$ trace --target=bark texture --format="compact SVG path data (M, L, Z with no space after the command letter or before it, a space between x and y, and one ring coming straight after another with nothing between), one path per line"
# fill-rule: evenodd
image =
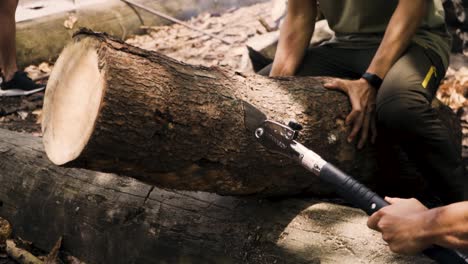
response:
M225 195L285 195L305 193L320 194L327 193L329 189L320 184L317 179L290 160L267 151L254 141L253 133L246 130L246 118L249 114L246 102L255 106L270 119L283 122L293 119L305 126L299 141L308 146L324 158L367 184L375 185L378 171L375 159L375 151L371 146L358 152L354 145L346 142L347 128L344 124L344 120L350 109L347 97L341 93L324 89L322 85L323 78L305 77L278 78L274 79L255 75L245 75L219 68L209 68L184 64L157 53L146 51L123 43L104 34L82 31L75 36L74 45L83 45L87 49L95 49L98 54L100 70L104 73L106 86L103 100L93 133L86 146L79 156L70 166L127 175L161 187L188 190L213 192ZM437 105L439 112L451 125L455 134L460 138L460 125L449 109L442 105ZM51 114L45 111L44 118ZM420 178L413 176L419 184ZM66 89L57 85L57 89Z
M55 166L48 161L39 138L0 129L0 216L10 221L16 235L33 242L40 248L50 250L58 238L63 236L62 249L88 263L113 263L117 264L140 263L276 263L307 264L372 263L419 264L432 262L424 257L405 257L392 254L381 239L381 235L368 229L365 224L367 219L363 212L352 208L324 203L308 199L291 199L279 201L229 197L199 192L170 191L157 188L131 178L80 169L72 169Z

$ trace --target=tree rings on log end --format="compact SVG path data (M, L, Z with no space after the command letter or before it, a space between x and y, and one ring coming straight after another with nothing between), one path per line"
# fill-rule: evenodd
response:
M70 43L62 52L54 67L47 86L44 101L43 113L44 117L42 125L43 140L46 152L50 160L57 165L62 165L77 158L85 147L92 134L104 94L105 86L105 71L100 69L97 42L90 39Z

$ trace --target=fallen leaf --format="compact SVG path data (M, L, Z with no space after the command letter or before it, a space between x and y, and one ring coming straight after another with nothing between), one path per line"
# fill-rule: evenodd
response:
M23 120L24 120L28 117L29 113L25 111L18 111L17 113L19 117Z

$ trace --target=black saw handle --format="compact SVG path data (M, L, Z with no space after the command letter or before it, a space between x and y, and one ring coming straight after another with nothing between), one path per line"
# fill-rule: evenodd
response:
M331 164L327 163L321 168L319 176L320 179L333 185L341 196L370 215L389 204L378 195L366 187ZM423 251L426 256L442 264L466 264L468 262L454 251L449 249L438 246L433 246Z
M327 162L322 168L319 175L320 179L333 185L338 193L340 195L348 201L354 205L365 211L368 215L372 215L372 214L385 206L390 205L378 195L366 187L331 164Z

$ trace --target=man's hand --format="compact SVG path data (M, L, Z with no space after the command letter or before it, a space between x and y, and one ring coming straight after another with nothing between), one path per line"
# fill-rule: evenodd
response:
M324 84L324 88L341 90L349 96L352 107L352 112L346 117L346 125L352 125L352 130L348 137L348 142L352 142L356 137L360 130L361 132L358 147L360 150L364 146L369 136L369 130L371 135L371 142L374 143L377 133L375 118L376 94L377 93L376 89L371 86L365 79L353 80L347 80L334 78Z
M382 233L383 240L387 242L391 250L396 253L405 254L416 254L420 252L431 245L424 238L424 231L425 221L429 221L425 218L425 213L428 209L416 199L408 199L390 198L386 197L385 200L391 204L375 213L369 218L367 224L369 228L376 230Z

